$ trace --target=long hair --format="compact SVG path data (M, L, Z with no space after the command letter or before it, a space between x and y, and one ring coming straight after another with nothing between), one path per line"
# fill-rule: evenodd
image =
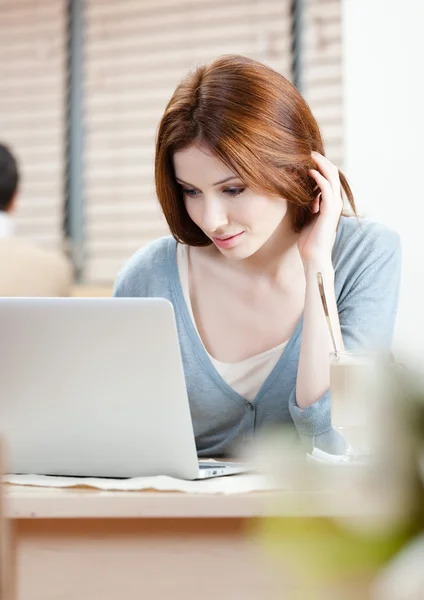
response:
M242 56L228 55L217 58L208 65L198 67L179 84L167 106L158 128L155 163L155 179L157 196L171 231L178 241L194 246L203 246L211 243L208 237L191 220L184 206L182 191L175 178L173 163L173 154L194 144L204 147L229 167L248 186L259 193L281 196L287 200L295 231L299 232L313 217L310 208L315 195L316 183L308 173L309 168L317 168L311 157L311 150L324 154L323 142L318 125L308 105L294 86L283 76L265 65ZM342 188L354 213L356 209L352 192L343 174L339 172Z

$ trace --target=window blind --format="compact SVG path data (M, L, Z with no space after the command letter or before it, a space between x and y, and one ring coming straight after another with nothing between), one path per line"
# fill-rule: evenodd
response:
M87 0L86 8L84 105L86 138L85 143L85 197L86 281L99 283L112 281L126 260L139 248L155 238L168 233L166 223L160 212L154 190L153 167L156 129L166 104L178 83L193 66L210 60L219 55L230 53L243 54L266 63L291 78L291 1L285 0L188 0L179 4L173 0Z
M343 162L342 91L341 13L341 0L305 0L303 20L302 45L302 92L319 123L323 136L328 158L341 168Z
M21 183L16 215L17 235L32 239L49 248L60 248L63 243L62 225L63 221L65 156L66 34L66 2L62 0L0 0L0 140L9 145L19 161L21 174Z

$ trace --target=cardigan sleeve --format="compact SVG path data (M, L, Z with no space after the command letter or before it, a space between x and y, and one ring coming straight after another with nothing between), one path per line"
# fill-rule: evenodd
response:
M345 349L349 351L382 350L390 350L397 309L401 268L401 250L399 236L387 228L378 238L376 242L367 247L367 252L362 254L362 260L355 263L357 266L346 280L350 282L339 293L338 310L340 323ZM317 401L305 409L299 408L296 402L296 389L292 390L289 400L289 407L291 416L301 437L305 440L310 448L316 447L333 454L343 453L346 447L346 441L331 428L331 395L329 390Z

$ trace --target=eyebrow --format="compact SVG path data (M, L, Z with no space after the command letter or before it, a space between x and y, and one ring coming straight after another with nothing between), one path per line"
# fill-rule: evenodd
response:
M234 179L241 179L236 175L231 175L233 176L228 177L223 180L220 181L213 184L213 186L221 185L221 184L225 183ZM176 177L176 180L180 183L196 188L196 186Z

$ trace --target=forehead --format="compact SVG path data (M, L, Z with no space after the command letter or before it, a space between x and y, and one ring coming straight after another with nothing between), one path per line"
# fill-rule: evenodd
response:
M185 149L175 153L173 158L175 174L176 178L191 184L200 186L203 185L210 185L220 180L235 174L231 169L215 156L207 149L193 145Z

